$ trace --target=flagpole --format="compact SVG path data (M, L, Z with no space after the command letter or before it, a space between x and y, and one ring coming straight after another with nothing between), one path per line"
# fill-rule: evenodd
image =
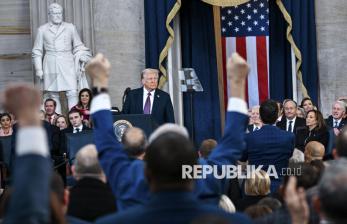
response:
M225 123L225 108L224 89L223 68L222 48L221 39L221 30L220 11L220 7L218 6L213 6L214 24L215 37L216 55L217 62L218 80L218 86L220 107L221 127L221 133L223 134Z

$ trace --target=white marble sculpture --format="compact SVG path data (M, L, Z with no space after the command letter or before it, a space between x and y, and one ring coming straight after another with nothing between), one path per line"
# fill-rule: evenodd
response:
M92 56L90 50L84 46L78 34L75 26L71 23L63 22L63 9L58 3L52 3L49 7L48 14L49 22L39 27L35 42L32 51L32 56L34 65L36 72L36 76L43 80L43 91L45 91L44 98L53 98L57 103L56 112L61 113L61 109L59 93L63 91L66 95L69 109L77 104L78 100L78 90L89 86L85 76L84 70L84 66Z

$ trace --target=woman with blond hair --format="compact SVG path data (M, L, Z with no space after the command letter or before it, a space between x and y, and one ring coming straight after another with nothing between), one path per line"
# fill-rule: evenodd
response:
M263 170L255 170L257 171L253 171L245 181L244 187L245 195L244 197L236 202L236 207L237 211L243 211L248 207L252 205L256 204L262 199L266 197L270 194L270 189L271 181L269 175Z

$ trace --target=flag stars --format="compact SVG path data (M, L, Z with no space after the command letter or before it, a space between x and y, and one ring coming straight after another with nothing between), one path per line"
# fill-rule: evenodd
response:
M253 30L251 29L253 28L249 27L246 29L250 32Z
M265 27L262 26L260 29L261 31L265 31Z
M268 19L266 23L267 23L268 26L269 24L269 20Z
M220 18L224 21L225 20L225 16L223 16Z
M228 26L232 26L232 22L230 20L228 23Z
M240 14L244 14L245 12L245 10L243 8L240 12L242 13Z
M253 11L254 14L257 14L258 12L257 8L256 10L255 8Z
M260 3L259 7L260 5L260 8L262 8L264 7L264 3Z
M250 20L252 19L252 16L251 15L247 15L247 19Z
M258 25L258 21L254 21L253 23L256 27Z
M250 8L251 6L250 2L249 4L248 2L247 7Z
M241 23L242 26L245 26L245 22L243 20Z
M266 12L269 13L269 9L266 9Z
M240 19L239 18L239 16L235 15L234 18L236 20Z
M223 33L227 31L226 30L223 26L222 31Z
M236 26L234 30L236 31L234 32L239 32L239 28L237 27Z
M229 14L233 13L232 12L230 9L226 12Z
M260 15L260 19L262 20L266 18L265 17L264 15Z

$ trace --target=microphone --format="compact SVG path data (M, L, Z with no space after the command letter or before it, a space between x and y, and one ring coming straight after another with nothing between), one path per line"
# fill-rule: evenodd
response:
M130 87L127 87L124 92L122 99L122 104L124 105L126 98L131 89Z

